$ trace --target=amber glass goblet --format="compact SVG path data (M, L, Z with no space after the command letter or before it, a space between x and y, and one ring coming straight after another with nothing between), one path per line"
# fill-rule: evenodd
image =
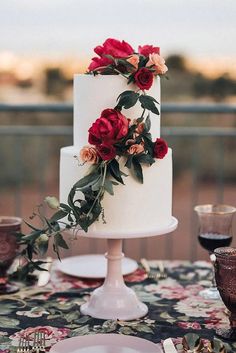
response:
M232 223L233 217L236 211L236 208L232 206L221 204L207 204L203 205L198 205L193 209L197 212L199 225L198 230L198 239L201 246L208 251L211 261L214 262L215 256L213 252L216 248L230 245L232 240ZM212 286L201 291L200 294L203 297L207 299L219 299L220 296L215 284L215 280L212 269Z
M20 231L22 222L21 218L15 217L0 216L0 294L5 294L17 292L19 289L15 284L9 283L8 278L7 272L9 268L12 264L17 254L18 246L17 240L15 234Z
M236 248L230 247L223 247L215 249L214 253L216 257L215 266L215 276L217 287L221 296L222 300L227 308L230 312L229 318L230 324L230 328L222 329L217 329L216 332L217 335L227 340L236 341Z

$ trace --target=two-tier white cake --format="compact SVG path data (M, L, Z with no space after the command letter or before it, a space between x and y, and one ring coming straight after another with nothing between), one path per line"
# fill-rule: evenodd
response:
M120 184L114 187L114 197L105 192L102 202L104 210L104 217L101 217L90 226L88 231L88 235L108 238L119 237L134 237L140 235L147 236L161 234L161 230L170 227L173 221L172 214L172 150L169 148L167 153L163 159L157 159L155 163L151 166L143 166L144 182L142 185L131 176L124 177L125 186ZM74 82L74 145L67 147L61 148L60 169L60 202L67 203L67 197L72 186L88 172L89 168L88 164L80 166L75 156L79 156L79 152L84 145L88 144L88 130L92 124L100 115L102 110L109 108L114 108L117 104L116 99L121 93L128 89L137 89L137 87L130 85L127 86L127 81L120 75L75 75ZM160 117L150 112L151 124L151 133L154 138L160 137ZM123 109L122 112L127 118L133 119L139 117L141 113L140 103L129 109ZM160 79L157 75L151 88L148 93L160 103ZM129 175L131 171L122 164L122 156L120 162L120 169Z

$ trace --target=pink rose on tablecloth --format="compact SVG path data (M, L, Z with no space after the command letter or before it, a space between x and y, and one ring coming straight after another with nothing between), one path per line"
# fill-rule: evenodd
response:
M197 322L178 322L177 325L182 328L185 329L190 329L199 330L201 329L201 325Z
M37 331L38 332L44 332L45 334L46 347L49 347L68 336L70 330L66 328L60 328L48 326L38 326L34 327L29 327L15 333L9 337L12 341L12 346L18 346L20 338L23 337L28 337L30 341L31 345L32 345L34 337L34 333Z
M142 46L139 46L138 49L139 54L140 54L146 57L149 57L149 54L154 54L152 53L160 54L160 47L155 47L152 45L146 45Z
M127 135L128 131L129 123L128 119L122 114L118 111L114 109L106 109L102 111L101 115L92 125L89 129L89 133L88 142L92 145L98 146L103 143L112 144L116 142Z

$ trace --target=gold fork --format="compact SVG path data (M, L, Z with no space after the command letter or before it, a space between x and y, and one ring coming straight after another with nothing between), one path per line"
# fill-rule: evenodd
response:
M141 258L140 262L144 269L148 277L148 278L156 280L158 280L158 273L157 273L154 271L152 271L147 260L145 258Z
M29 339L24 337L20 337L19 344L17 349L17 353L30 353L30 350Z
M167 277L166 269L165 269L163 261L159 260L161 261L158 261L158 265L159 271L158 278L161 279L166 279Z
M46 352L46 346L45 337L45 333L40 331L36 331L34 334L33 342L32 351L36 353L45 352Z

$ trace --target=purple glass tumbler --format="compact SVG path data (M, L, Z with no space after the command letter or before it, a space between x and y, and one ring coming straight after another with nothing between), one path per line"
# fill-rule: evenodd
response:
M18 246L17 240L15 234L21 230L21 225L22 221L21 218L16 217L0 216L0 294L5 294L17 292L20 289L15 284L9 283L7 271L12 264L17 254Z
M230 328L220 329L216 330L216 334L224 339L232 341L236 341L236 248L230 247L223 247L215 249L214 253L216 257L215 266L215 276L216 284L223 302L229 311L230 312L229 317L230 324Z

